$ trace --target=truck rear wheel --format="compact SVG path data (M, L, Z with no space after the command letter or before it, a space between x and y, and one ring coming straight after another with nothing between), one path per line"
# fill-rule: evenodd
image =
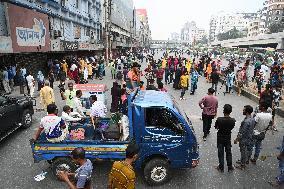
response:
M57 177L58 172L61 171L73 172L72 173L76 170L76 165L72 162L71 158L66 158L63 157L55 159L52 163L52 171L54 175L55 176Z
M26 109L25 111L24 109L22 116L22 120L21 125L22 123L22 128L26 129L30 127L32 124L32 115L30 111L31 110Z
M170 170L168 161L164 160L166 159L159 158L155 158L146 163L146 164L144 168L144 178L147 183L151 186L155 186L164 184L169 181L170 177Z

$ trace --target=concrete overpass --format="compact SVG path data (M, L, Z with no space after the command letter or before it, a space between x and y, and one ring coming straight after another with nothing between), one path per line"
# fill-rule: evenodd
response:
M277 49L284 49L284 32L280 32L278 33L268 34L264 34L259 36L253 37L249 37L233 39L221 41L217 41L211 42L211 46L218 46L230 48L235 47L243 48L256 47L262 47L264 48L269 47Z
M184 44L188 45L189 43L184 41L180 41L168 40L152 40L150 42L151 44L151 48L176 48L178 46L182 46L180 45Z

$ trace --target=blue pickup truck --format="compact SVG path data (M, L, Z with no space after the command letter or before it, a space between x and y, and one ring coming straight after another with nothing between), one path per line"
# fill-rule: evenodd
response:
M180 109L174 99L166 93L155 91L138 91L129 95L128 100L129 135L127 139L123 141L115 140L105 141L107 140L84 139L86 140L68 140L58 143L53 143L38 140L31 144L34 160L37 162L44 160L49 162L52 166L53 173L55 174L63 168L71 171L75 170L75 166L69 157L73 149L77 147L83 147L86 151L87 158L94 160L98 159L109 160L120 160L125 158L125 149L130 142L134 142L140 146L139 158L136 162L134 167L143 169L144 178L149 185L160 185L166 183L171 178L170 171L176 168L193 168L197 166L199 161L199 152L198 145L191 122L185 112Z

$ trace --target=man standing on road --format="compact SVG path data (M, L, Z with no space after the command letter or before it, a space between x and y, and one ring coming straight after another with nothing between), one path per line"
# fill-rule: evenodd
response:
M44 109L46 110L48 105L50 104L54 104L55 102L55 98L53 89L49 86L49 81L45 81L45 85L40 91L40 96L41 100L40 102L43 108Z
M214 69L211 75L212 85L212 87L215 91L215 97L217 93L217 89L219 80L219 72L218 74L217 69Z
M263 102L260 106L260 110L261 112L256 114L255 118L254 118L256 123L254 128L253 139L253 144L251 148L251 151L254 146L255 150L254 158L250 160L253 164L256 164L256 162L259 156L261 148L262 142L264 140L266 132L268 129L272 121L272 114L267 111L268 110L268 106L264 103ZM253 154L249 154L249 158L251 155Z
M68 88L64 93L62 90L61 95L61 96L63 100L66 100L66 105L68 105L71 109L73 112L74 104L74 99L76 96L76 90L74 90L73 85L72 81L71 83L70 81L68 84Z
M33 97L34 92L35 88L35 82L34 78L30 73L29 71L27 74L27 75L26 79L27 83L28 86L27 86L29 90L28 89L30 97Z
M245 105L243 111L243 115L245 115L246 116L244 120L242 121L237 137L234 141L235 145L236 144L239 142L241 157L241 159L236 163L241 164L235 167L242 170L245 169L245 164L248 164L249 162L249 155L251 150L251 146L253 141L252 137L253 135L253 130L255 125L255 121L251 114L252 114L253 110L253 108L249 105Z
M138 158L139 148L137 144L129 144L126 150L126 159L123 161L117 161L113 164L109 177L108 185L108 189L118 189L122 188L129 189L134 189L135 187L135 174L134 169L132 165L137 159Z
M11 89L9 83L8 72L6 67L5 67L2 73L3 75L2 82L4 89L7 94L11 94Z
M224 117L218 117L215 123L215 127L218 131L217 136L217 143L218 153L219 165L217 166L217 170L223 172L224 172L224 147L226 152L226 157L228 169L229 172L234 170L233 166L232 165L232 159L231 146L232 148L231 141L231 130L234 128L236 120L235 119L230 117L230 115L232 111L232 106L229 104L225 104L223 109Z
M217 97L216 97L212 95L216 92L215 91L213 88L209 88L208 91L208 95L204 97L199 101L199 105L202 110L203 110L202 114L203 126L203 134L204 132L203 140L206 141L206 138L207 136L210 132L212 121L217 114L218 102Z
M67 184L70 189L91 189L91 181L93 166L91 161L85 157L85 150L82 148L75 148L71 153L71 157L75 164L79 165L80 167L74 172L76 173L70 173L66 171L60 171L58 175L59 179L63 181ZM76 184L70 181L70 178L72 178L76 180Z
M269 181L270 184L275 187L278 187L284 183L284 135L282 141L282 146L280 152L280 153L277 157L277 158L279 161L279 163L280 175L275 178L277 179L273 181Z

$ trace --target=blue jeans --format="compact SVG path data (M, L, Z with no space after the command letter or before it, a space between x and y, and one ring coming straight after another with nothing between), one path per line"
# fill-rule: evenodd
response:
M277 175L277 180L279 184L284 183L284 159L280 161L279 162L280 175L278 177Z
M197 90L197 83L195 82L191 82L191 93L193 93L194 95L196 88Z
M226 159L228 168L232 168L232 159L231 144L229 143L227 144L217 144L218 151L219 167L222 170L224 170L224 148L226 152Z
M261 147L262 143L263 140L256 140L254 137L253 139L253 144L251 149L253 150L253 148L255 148L254 159L257 160L260 154Z

